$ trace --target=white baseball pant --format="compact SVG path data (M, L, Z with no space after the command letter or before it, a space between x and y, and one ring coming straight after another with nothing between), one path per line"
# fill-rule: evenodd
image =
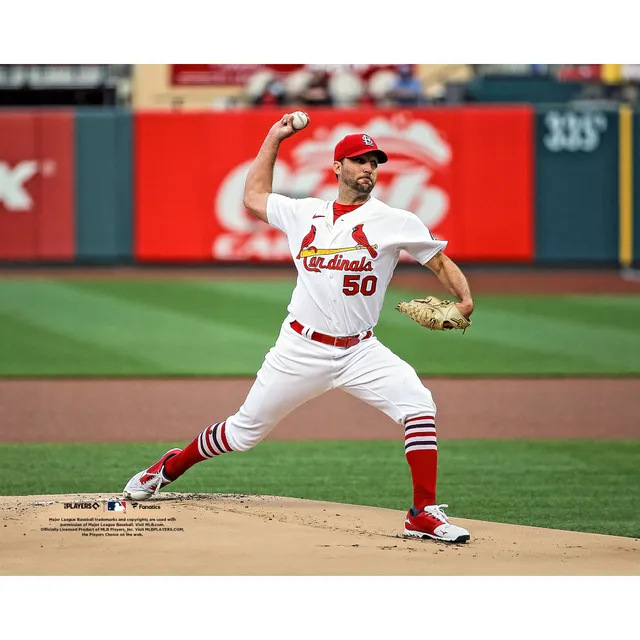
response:
M332 389L340 388L380 410L400 425L411 416L424 415L436 416L436 408L431 392L425 388L413 368L373 336L348 349L323 344L300 335L290 327L290 315L283 323L279 336L274 346L267 354L255 381L239 411L226 420L226 434L230 447L236 451L246 451L262 441L281 420L303 403Z

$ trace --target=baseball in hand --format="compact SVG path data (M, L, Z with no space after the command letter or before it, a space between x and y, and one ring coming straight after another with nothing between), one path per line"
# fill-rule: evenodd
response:
M299 131L303 129L308 125L309 121L309 116L305 112L301 111L296 111L292 114L293 116L291 122L292 127L295 131Z

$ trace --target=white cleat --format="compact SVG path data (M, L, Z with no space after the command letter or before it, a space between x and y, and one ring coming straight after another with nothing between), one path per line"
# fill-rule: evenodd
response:
M422 511L413 516L411 509L407 515L405 521L404 536L408 537L424 539L432 539L455 543L464 543L470 540L470 535L468 531L463 528L450 523L446 515L442 509L449 506L445 504L440 505L431 505L426 507Z
M130 500L139 501L146 500L156 495L160 489L171 483L163 474L164 466L167 460L171 457L182 451L178 448L174 448L165 453L160 459L150 467L138 473L131 478L126 485L123 491L123 497Z

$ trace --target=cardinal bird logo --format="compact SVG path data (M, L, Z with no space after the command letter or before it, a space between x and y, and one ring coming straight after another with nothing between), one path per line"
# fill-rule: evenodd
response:
M310 230L303 239L301 245L300 250L296 258L300 260L302 251L309 248L314 249L311 245L315 239L316 233L316 229L315 225L311 225L311 229Z
M374 259L378 256L378 252L372 247L367 238L363 230L363 223L355 226L352 230L352 238L361 246L367 249L372 259Z

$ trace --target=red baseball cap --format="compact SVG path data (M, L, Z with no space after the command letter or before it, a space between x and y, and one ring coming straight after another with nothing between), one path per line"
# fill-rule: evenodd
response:
M334 155L334 161L339 161L345 158L352 158L370 152L375 152L379 163L386 163L388 160L386 153L379 149L374 140L366 134L361 133L357 134L348 135L336 144Z

